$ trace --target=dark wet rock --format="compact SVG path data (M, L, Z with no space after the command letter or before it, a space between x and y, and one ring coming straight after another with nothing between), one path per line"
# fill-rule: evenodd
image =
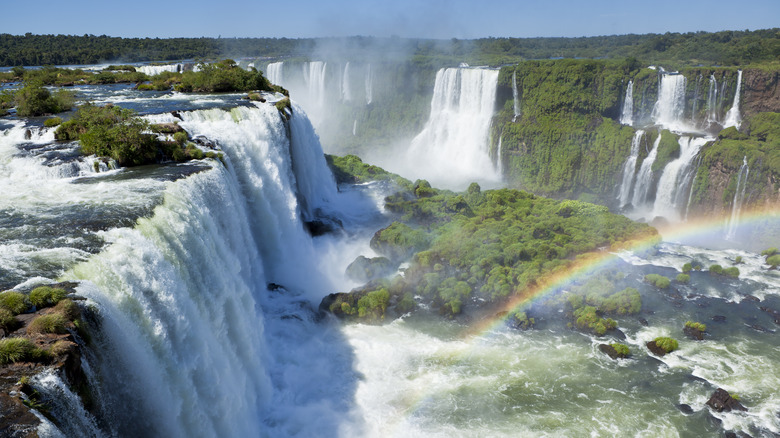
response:
M780 325L780 311L770 308L762 306L758 309L767 313L772 317L775 324Z
M367 257L360 255L346 268L346 273L349 278L361 283L365 283L391 274L396 271L398 265L393 263L388 259L384 257L367 258Z
M31 129L26 129L24 135L24 139L26 140L30 140L32 137L32 133Z
M611 332L611 334L612 336L619 340L623 341L626 339L626 335L625 334L621 329L617 328Z
M743 302L761 302L761 300L757 297L753 295L747 295L740 301Z
M171 114L173 117L183 121L183 119L179 111L171 111Z
M727 319L727 317L722 315L713 315L711 319L715 322L725 322Z
M267 289L271 291L276 291L285 289L284 288L284 287L278 284L274 283L268 283L267 285Z
M696 376L692 374L689 374L685 376L688 381L695 382L708 383L708 381L707 380L700 377Z
M172 134L180 132L184 132L184 129L176 123L162 123L156 124L151 125L152 131L161 134Z
M310 221L304 222L305 227L311 236L315 237L327 234L332 233L342 228L341 223L337 221L334 221L317 219L317 220Z
M206 148L213 149L217 149L217 146L209 139L204 136L200 135L193 138L192 141L198 145Z
M748 410L737 400L732 397L728 392L721 388L718 388L711 396L705 404L717 412L729 412L733 410L746 411Z
M771 333L775 332L761 325L757 324L752 324L747 326L759 332L767 333Z
M644 318L640 317L638 320L641 325L647 327L649 325L648 321Z
M678 404L677 407L682 413L686 415L690 415L694 413L694 412L691 406L687 404Z
M704 332L696 328L687 326L683 329L684 334L690 338L696 340L703 340L704 336Z
M655 341L650 341L646 343L646 347L655 355L661 357L662 357L668 353L666 350L661 347L657 345Z
M617 351L612 345L606 344L599 344L599 350L603 353L607 355L611 358L615 360L622 358L627 358L628 356L627 354L623 354Z

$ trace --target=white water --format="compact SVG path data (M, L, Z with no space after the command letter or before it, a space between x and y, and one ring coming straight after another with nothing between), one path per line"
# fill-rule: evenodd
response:
M739 108L740 102L741 85L742 77L742 70L738 70L737 83L733 102L732 106L727 113L725 119L724 124L724 128L733 127L739 128L741 124L741 116Z
M627 87L621 114L620 123L629 126L633 125L633 81L629 81Z
M498 168L499 175L503 175L504 172L502 150L502 136L499 136L499 140L497 148L496 165L497 170Z
M136 67L136 71L152 76L157 75L164 72L178 72L182 71L182 64L171 64L169 65L152 65L140 66Z
M645 205L652 182L653 173L651 167L657 155L657 152L661 137L660 132L654 143L652 149L644 160L637 175L636 181L633 192L632 200L632 204L635 208L639 208Z
M356 118L353 122L352 135L355 136L356 136L357 126L357 120Z
M653 217L663 217L671 221L680 221L683 208L687 203L690 186L695 170L691 165L702 147L711 139L700 137L692 138L685 135L677 139L680 146L680 156L666 165L658 183L653 211Z
M726 229L726 239L731 240L734 238L738 227L742 204L743 204L747 185L747 179L749 175L749 168L746 157L745 155L743 158L743 163L738 173L737 183L734 196L732 203L732 211Z
M714 75L710 75L709 82L709 86L707 102L707 125L710 126L713 124L719 123L718 116L718 86L717 81Z
M637 130L632 140L631 151L624 165L618 198L620 208L626 207L630 200L631 191L634 181L634 177L636 173L636 163L638 158L639 148L645 132L644 130Z
M517 78L516 71L513 71L512 79L513 87L513 104L514 116L513 120L516 121L521 114L520 100L519 96L519 92L517 84Z
M373 74L371 64L368 64L366 68L365 83L365 88L366 104L369 105L373 102Z
M659 87L658 98L653 110L653 119L655 123L667 129L681 131L685 131L689 130L684 121L686 77L682 75L665 73L662 74Z
M499 175L489 155L488 134L492 117L494 113L498 70L470 68L450 68L438 70L431 105L430 117L421 133L414 138L407 154L408 174L428 179L433 185L450 188L457 187L465 188L472 181L495 182L499 181Z
M345 65L342 76L341 87L342 92L341 97L343 101L351 101L352 99L351 85L350 72L350 62L347 62Z
M271 83L279 85L284 86L284 81L283 70L284 62L274 62L267 65L266 74L267 77Z
M322 106L325 101L326 92L325 85L325 78L327 67L327 63L320 61L314 61L303 64L303 71L304 79L308 93L307 99L308 98L317 105Z

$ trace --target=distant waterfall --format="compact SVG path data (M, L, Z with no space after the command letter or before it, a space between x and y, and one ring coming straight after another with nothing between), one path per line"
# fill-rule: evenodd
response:
M654 143L652 149L644 160L637 175L636 182L634 186L632 201L633 206L637 208L643 205L647 202L648 193L652 182L653 173L652 172L652 165L656 158L661 138L660 132Z
M353 123L352 134L354 136L356 136L357 124L357 120L355 119Z
M512 76L513 86L513 104L514 114L513 121L516 121L521 114L520 100L519 96L519 92L517 84L517 80L516 71L514 71Z
M741 122L741 117L739 108L740 102L740 98L742 75L742 70L738 70L737 79L737 83L735 92L734 99L732 106L727 113L725 119L724 124L724 128L731 127L735 127L739 129Z
M154 76L164 72L182 72L182 64L170 64L168 65L148 65L135 67L137 72L143 73L149 76Z
M737 184L732 204L732 212L726 230L726 239L729 240L734 238L739 224L739 217L741 212L741 208L744 201L747 183L747 179L749 175L749 169L746 157L745 155L743 158L743 164L740 169L738 175Z
M456 187L475 180L498 182L499 177L489 154L488 134L495 106L498 71L490 69L466 68L448 68L437 71L431 106L430 117L422 131L413 140L407 156L409 167L423 177L430 179L432 183L449 187Z
M626 125L633 125L633 81L629 81L627 87L621 114L620 123Z
M681 130L685 130L684 116L685 106L685 96L686 80L685 76L678 74L672 74L665 73L662 74L659 87L658 98L653 110L653 119L655 123L669 129Z
M365 88L366 104L369 105L373 102L373 74L371 64L368 64L366 68L365 81Z
M499 136L499 140L497 148L496 163L496 168L498 169L499 175L503 175L504 171L503 167L502 152L502 136Z
M325 100L326 91L325 90L325 80L327 67L327 63L320 61L312 61L304 64L303 71L304 80L308 91L308 97L314 102L319 105L323 105Z
M341 96L343 101L352 101L352 96L350 84L350 62L347 62L345 65L342 76L341 87L342 94Z
M697 113L700 96L700 92L701 84L703 77L701 74L697 77L694 92L692 108L691 115L691 121L693 126L697 126Z
M678 139L680 147L680 157L666 164L657 186L655 202L653 208L653 217L660 216L670 220L679 220L683 207L687 200L687 196L693 176L693 169L691 165L701 149L709 139L700 137L694 138L684 136Z
M690 212L690 207L692 202L694 190L696 179L698 176L698 169L701 164L702 158L700 155L697 161L696 168L692 168L691 172L694 176L691 181L690 186L688 198L686 205L685 212L684 220L686 221L688 220L688 216Z
M717 81L714 75L710 75L709 82L709 88L707 100L707 125L710 126L715 123L719 123L718 116L718 86Z
M619 200L619 206L622 208L626 206L630 201L631 189L633 185L640 144L645 132L644 130L639 130L635 132L632 142L630 155L625 162L624 166L619 194L617 199Z
M275 62L267 65L266 71L266 75L270 82L277 85L283 85L284 80L283 75L283 62Z

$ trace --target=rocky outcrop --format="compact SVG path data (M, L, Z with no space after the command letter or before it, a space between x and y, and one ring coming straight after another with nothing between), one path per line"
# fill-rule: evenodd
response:
M742 98L741 109L745 115L750 115L761 112L780 112L780 72L776 71L768 71L757 69L746 69L743 71Z
M721 388L718 388L711 396L705 404L717 412L729 412L733 410L746 411L748 410L736 399L731 396L728 392Z

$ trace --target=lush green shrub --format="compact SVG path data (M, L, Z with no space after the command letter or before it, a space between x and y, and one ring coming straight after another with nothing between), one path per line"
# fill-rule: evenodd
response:
M59 125L63 122L62 118L58 117L51 117L53 118L46 119L44 122L44 126L47 127L54 127Z
M285 112L283 111L288 110L292 113L292 107L290 99L286 97L275 103L275 107L281 112Z
M61 315L68 320L72 321L78 318L81 313L79 308L73 300L67 298L60 300L54 308L54 312Z
M766 256L771 256L777 254L778 254L778 248L776 247L771 247L761 252L761 255Z
M743 257L741 256L736 256L734 264L742 264L743 262Z
M32 321L27 328L27 333L32 334L45 334L50 333L63 334L67 333L66 327L67 321L62 315L54 313L52 314L41 315L32 320Z
M389 291L383 288L378 290L372 291L367 294L358 300L358 316L361 318L366 318L370 320L380 320L384 319L387 306L389 302Z
M6 338L0 340L0 365L4 365L17 362L26 361L33 361L35 362L48 360L49 356L48 353L35 346L31 341L25 338Z
M30 309L31 305L28 299L27 295L14 291L7 291L0 294L0 307L7 309L15 315L26 312Z
M629 347L623 344L617 343L613 343L609 345L614 348L618 356L624 358L629 356L630 355L630 351Z
M691 263L685 263L682 268L682 272L687 274L688 273L693 269L693 267Z
M672 338L668 337L657 337L654 341L657 346L662 349L668 353L677 350L679 346L678 341Z
M598 335L604 335L607 331L618 327L615 321L611 319L605 319L598 316L596 307L591 306L584 306L574 311L575 323L578 329L589 329L594 333Z
M240 67L232 59L226 59L215 63L205 64L199 64L199 72L186 72L181 75L181 83L176 85L175 90L183 92L227 92L256 90L261 91L277 91L282 92L282 88L272 84L264 77L262 73L253 68L246 70Z
M32 290L29 295L29 299L32 304L39 308L53 306L66 297L67 293L65 290L58 288L54 288L47 286L42 286Z
M706 325L702 323L690 321L688 321L684 324L686 328L691 328L702 332L706 331Z
M527 316L527 312L516 310L509 313L508 318L509 323L514 327L522 330L526 330L532 328L535 324L535 318Z
M180 145L184 145L187 141L188 140L188 136L186 132L177 132L173 134L174 141L178 144Z
M709 267L709 269L710 273L717 274L721 274L723 273L723 269L721 265L715 264L714 264Z
M649 274L644 277L645 281L652 284L661 289L665 289L670 286L671 282L668 278L657 274Z
M73 345L71 342L64 340L59 340L54 343L49 349L49 353L54 356L57 357L61 356L67 353L71 350Z
M0 327L7 332L11 332L15 330L19 327L19 322L11 311L3 307L0 307Z
M740 270L736 267L729 267L727 268L722 269L722 274L728 276L732 278L738 278L740 274Z
M17 114L22 117L31 117L57 113L67 111L71 109L75 101L74 94L67 90L59 90L53 95L39 83L30 83L15 93L15 103Z
M688 284L690 281L690 275L682 273L681 273L676 276L676 281L683 284Z
M642 304L641 301L641 296L635 288L629 287L625 289L605 298L602 303L598 306L600 311L611 314L626 315L640 313Z
M779 265L780 267L780 254L777 254L767 257L766 262L771 268L776 269Z

